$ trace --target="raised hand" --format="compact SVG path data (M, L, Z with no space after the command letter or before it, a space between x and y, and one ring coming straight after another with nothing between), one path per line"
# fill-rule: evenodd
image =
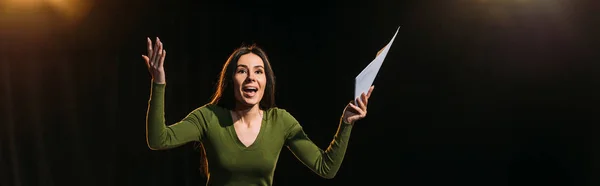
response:
M345 109L344 111L343 118L343 122L350 124L352 124L356 121L366 117L367 113L367 108L368 100L375 86L371 86L367 94L363 93L361 95L360 99L356 99L348 104Z
M166 50L163 49L163 44L157 36L154 48L151 39L147 37L147 48L148 52L147 55L142 55L142 57L145 61L145 62L154 82L160 84L165 84L166 80L165 73L163 65L166 54Z

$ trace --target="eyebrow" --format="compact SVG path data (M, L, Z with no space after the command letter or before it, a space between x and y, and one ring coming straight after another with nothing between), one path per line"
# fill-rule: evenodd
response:
M243 67L248 68L248 66L246 65L240 64L236 66L239 67ZM255 65L257 66L253 66L256 68L265 68L261 65Z

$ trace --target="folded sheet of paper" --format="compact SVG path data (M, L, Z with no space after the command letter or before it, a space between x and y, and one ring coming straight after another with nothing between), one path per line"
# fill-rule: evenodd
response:
M367 94L374 81L385 58L400 28L399 26L394 35L389 43L382 49L378 53L374 60L363 69L355 79L355 90L354 95L355 99L361 99L360 96L363 93Z

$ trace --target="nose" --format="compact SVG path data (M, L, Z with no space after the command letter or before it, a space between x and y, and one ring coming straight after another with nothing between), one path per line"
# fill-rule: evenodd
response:
M250 82L254 82L255 80L255 74L253 73L248 73L248 75L246 79L246 81Z

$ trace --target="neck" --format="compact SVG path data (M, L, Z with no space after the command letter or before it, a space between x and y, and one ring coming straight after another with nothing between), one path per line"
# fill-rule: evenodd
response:
M261 112L259 105L257 104L258 105L248 106L244 106L238 105L234 110L235 113L244 121L251 121L261 116L262 113Z

